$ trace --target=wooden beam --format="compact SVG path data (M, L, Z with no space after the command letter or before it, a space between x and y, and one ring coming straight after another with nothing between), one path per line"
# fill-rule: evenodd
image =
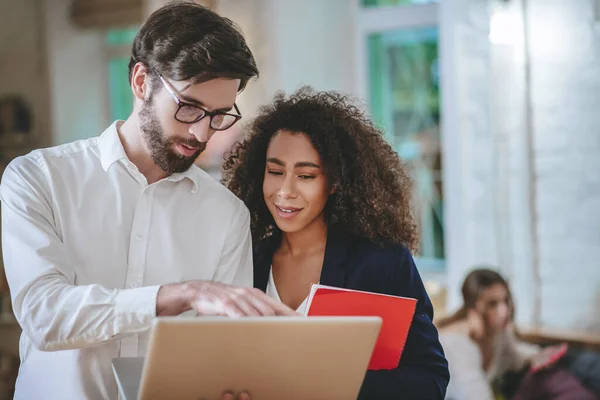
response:
M70 9L70 14L71 18L76 25L83 28L99 28L104 29L142 24L143 20L143 0L73 0Z

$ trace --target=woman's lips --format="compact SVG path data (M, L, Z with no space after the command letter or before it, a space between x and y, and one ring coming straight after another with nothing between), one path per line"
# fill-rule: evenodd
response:
M290 219L294 217L302 210L301 208L289 207L284 207L276 205L275 206L276 210L279 217L285 219Z

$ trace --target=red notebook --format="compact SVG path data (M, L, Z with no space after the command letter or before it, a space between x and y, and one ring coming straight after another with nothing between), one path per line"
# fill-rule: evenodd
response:
M368 368L373 370L382 369L392 369L398 366L412 321L417 303L416 299L332 287L321 285L313 285L307 303L306 310L306 316L379 316L383 320L381 328Z
M568 350L568 343L563 343L555 346L548 347L541 351L538 355L533 358L533 361L530 367L530 373L536 373L547 368L551 367L557 363L563 356L565 356Z

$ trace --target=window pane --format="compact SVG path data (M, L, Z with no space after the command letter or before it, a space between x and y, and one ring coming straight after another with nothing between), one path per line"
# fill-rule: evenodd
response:
M439 124L440 108L439 78L438 71L438 31L436 27L376 33L369 35L367 39L369 62L369 102L373 118L377 124L383 127L390 143L403 159L410 163L415 181L415 197L416 215L420 223L421 231L421 255L423 260L430 260L432 265L440 265L439 260L444 259L443 226L443 199Z
M117 119L127 119L132 110L133 102L133 97L128 78L128 71L129 57L118 57L109 59L109 90L110 112L110 120L113 121Z
M132 44L135 37L139 29L138 27L129 27L131 28L117 29L109 30L106 35L105 40L106 45L111 46L128 45Z
M130 57L130 48L135 37L140 27L130 27L121 29L113 29L108 31L105 36L108 64L110 122L119 119L125 119L131 114L133 103L133 97L130 86L128 76L128 69Z
M361 0L361 5L364 7L372 7L391 6L404 5L415 4L419 4L438 3L440 0Z

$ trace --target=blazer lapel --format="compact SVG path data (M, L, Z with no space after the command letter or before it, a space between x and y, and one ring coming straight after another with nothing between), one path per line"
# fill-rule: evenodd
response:
M279 234L275 234L260 242L254 250L254 287L266 292L272 261L273 255L280 241Z
M330 227L327 237L327 241L323 265L320 278L320 284L337 287L344 287L347 273L345 268L345 264L348 258L349 242L349 235L342 229L335 227ZM277 248L280 242L280 235L274 233L274 235L262 241L255 249L254 266L254 287L266 292L273 255Z
M344 287L346 279L347 272L345 268L345 264L348 258L349 242L349 235L345 230L335 227L330 227L328 234L323 266L321 273L320 284L337 287Z

